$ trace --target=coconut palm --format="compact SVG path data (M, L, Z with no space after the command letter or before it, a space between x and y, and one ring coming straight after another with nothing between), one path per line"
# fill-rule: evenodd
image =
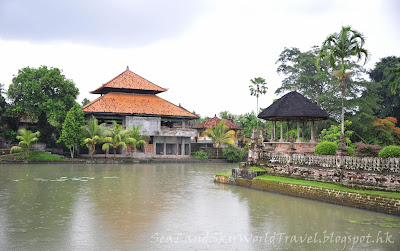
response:
M105 151L109 149L109 148L113 148L114 158L115 161L116 153L116 149L119 147L126 147L126 143L124 142L122 133L124 130L123 126L119 125L116 121L112 121L113 125L113 128L108 128L108 129L104 134L105 136L103 140L102 150Z
M214 122L214 127L210 128L206 128L208 129L203 133L208 137L211 138L215 145L217 149L217 159L219 155L219 150L220 146L224 144L233 145L235 141L235 134L234 130L227 131L229 130L228 126L225 125L225 121L221 120L217 125L215 121Z
M256 96L257 100L257 105L256 116L258 115L259 111L258 105L258 101L259 95L265 94L266 93L268 88L266 85L265 79L261 77L258 77L250 80L252 84L253 85L249 85L250 93L251 91L251 96ZM258 117L257 119L257 133L258 131Z
M140 132L140 125L136 126L134 125L133 124L132 129L128 129L124 132L124 136L126 144L132 148L131 155L132 159L133 157L134 149L141 148L146 145L146 140L150 140L150 136L145 134L142 135Z
M93 115L92 117L89 121L88 119L84 128L84 132L86 136L86 140L85 138L84 143L86 145L88 149L92 148L91 156L92 160L96 150L95 149L96 145L100 143L104 133L106 130L105 124L104 123L99 125L97 120Z
M369 52L363 47L365 43L365 38L361 32L351 29L350 25L346 27L342 27L340 33L334 33L327 37L323 43L316 61L317 68L319 71L319 64L323 58L328 58L331 67L335 76L338 77L340 83L339 88L341 95L342 102L341 121L341 131L344 135L344 105L345 91L350 80L352 72L345 69L347 65L346 60L356 58L358 62L364 58L364 66L369 58Z
M388 69L388 73L387 73L389 78L388 80L390 83L391 89L391 93L396 94L398 90L400 93L400 63L396 64L396 67L390 68Z
M18 129L18 134L16 137L20 142L19 141L19 146L14 146L10 149L10 153L17 152L25 151L26 153L26 158L30 157L29 156L29 151L32 143L34 143L38 141L40 134L40 132L38 131L34 133L31 130L21 129L19 131Z

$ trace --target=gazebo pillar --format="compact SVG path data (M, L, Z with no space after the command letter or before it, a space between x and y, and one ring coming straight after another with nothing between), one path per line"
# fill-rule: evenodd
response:
M284 142L283 135L283 122L281 119L280 124L280 138L279 142Z
M271 121L271 142L275 141L274 140L274 127L273 129L274 125L273 127L273 121Z
M274 121L273 124L273 130L274 128L273 133L273 138L275 143L276 141L276 121Z
M302 133L302 142L306 142L305 139L305 132L304 134L305 129L304 131L305 126L305 122L303 120Z
M313 143L317 142L316 141L314 137L315 131L314 124L314 120L312 120L311 123L311 138L310 142Z
M300 123L301 122L297 121L297 137L296 141L297 143L301 142L300 137Z
M286 137L286 142L289 142L289 121L287 121L286 126L287 124Z

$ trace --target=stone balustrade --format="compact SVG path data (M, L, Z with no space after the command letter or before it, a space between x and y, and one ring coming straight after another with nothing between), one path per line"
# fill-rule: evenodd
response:
M344 170L373 172L382 173L391 173L400 174L400 158L387 158L365 157L358 157L344 156L344 157L325 155L301 154L296 154L290 155L286 153L270 152L265 152L261 159L266 160L272 164L280 164L284 165L287 164L289 159L291 160L291 165L300 166L320 167L325 168L336 168L338 158L343 158L343 165L342 167Z

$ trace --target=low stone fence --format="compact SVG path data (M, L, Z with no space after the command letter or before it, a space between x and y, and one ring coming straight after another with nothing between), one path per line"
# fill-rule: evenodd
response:
M265 153L263 157L263 161L266 166L270 168L269 174L299 179L318 181L337 184L359 189L368 189L400 192L400 159L396 158L378 158L344 157L298 154L291 155L284 153ZM338 168L336 164L339 158L342 158L343 167Z
M346 170L359 171L391 173L395 173L400 174L400 158L387 158L365 157L356 157L346 156L342 157L326 155L300 154L292 154L291 157L291 165L303 166L322 167L335 168L338 158L343 158L343 164L342 168ZM285 153L268 152L263 154L263 159L271 163L278 164L287 164L290 157L289 154Z

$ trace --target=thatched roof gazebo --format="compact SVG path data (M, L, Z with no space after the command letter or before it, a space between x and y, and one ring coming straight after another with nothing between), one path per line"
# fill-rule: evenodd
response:
M296 91L292 91L283 96L259 114L258 118L274 122L271 131L271 141L268 143L276 149L275 151L285 151L289 146L288 138L284 139L283 136L283 121L287 122L287 131L289 127L288 125L291 121L297 123L297 137L295 147L297 152L310 152L314 150L316 143L314 136L315 130L314 122L320 120L325 120L329 118L328 114L315 104ZM311 138L309 142L305 142L304 135L304 127L306 122L311 122ZM281 121L279 144L275 137L276 133L276 121ZM300 139L300 123L302 123L302 139Z

